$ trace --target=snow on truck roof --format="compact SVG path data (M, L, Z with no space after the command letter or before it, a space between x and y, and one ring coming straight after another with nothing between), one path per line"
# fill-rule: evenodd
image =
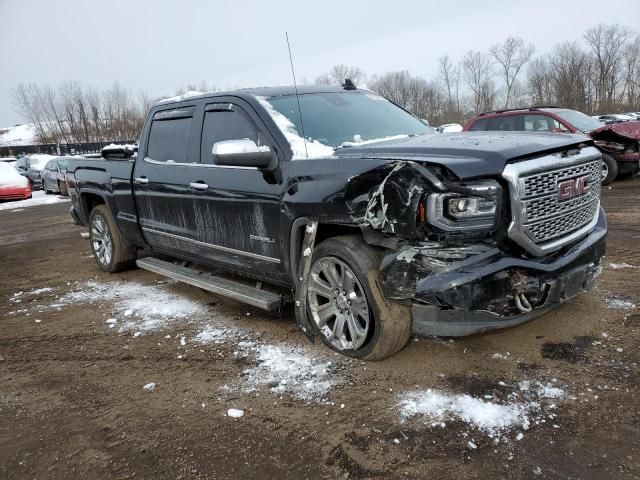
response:
M175 103L190 99L224 96L244 96L248 95L262 97L269 97L291 95L296 95L296 90L294 86L278 86L274 87L262 87L248 88L225 91L202 92L194 91L189 91L181 95L167 98L160 100L157 104ZM340 86L335 85L317 86L309 86L303 85L298 87L297 90L300 95L315 93L350 92L364 91L364 89L352 90L347 90Z

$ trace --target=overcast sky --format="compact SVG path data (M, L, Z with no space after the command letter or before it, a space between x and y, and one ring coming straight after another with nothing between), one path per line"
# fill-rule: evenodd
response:
M145 89L151 96L172 95L178 87L203 80L220 88L292 84L284 32L289 31L298 79L312 80L335 64L357 65L370 74L405 69L428 78L437 75L437 59L447 53L456 60L470 49L484 49L510 35L518 35L535 44L538 52L544 52L560 41L579 39L585 29L601 22L624 24L637 30L640 25L640 0L519 1L511 0L480 1L475 0L405 1L398 0L361 2L344 0L303 1L109 0L0 0L1 39L0 44L0 127L22 122L12 106L11 89L23 81L54 85L66 79L105 88L115 80L134 92Z

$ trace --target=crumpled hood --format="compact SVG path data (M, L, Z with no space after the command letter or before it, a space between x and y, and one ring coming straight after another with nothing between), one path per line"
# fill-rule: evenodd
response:
M620 136L635 140L640 140L640 121L629 121L627 122L619 123L607 125L590 132L590 136L595 139L598 139L608 133L614 133Z
M462 132L454 134L441 134L425 135L340 149L336 151L336 156L370 158L409 159L418 162L423 162L445 166L461 179L468 179L476 177L500 175L506 164L515 159L576 146L582 143L591 143L591 138L577 134L543 133L513 132Z

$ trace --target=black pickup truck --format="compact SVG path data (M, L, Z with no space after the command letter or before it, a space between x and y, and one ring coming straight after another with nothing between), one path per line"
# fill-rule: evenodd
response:
M291 304L301 330L346 355L369 360L382 359L402 349L412 332L419 335L461 336L520 324L592 288L605 252L606 220L600 204L601 156L589 138L581 135L507 132L465 132L458 134L435 134L422 121L380 96L347 83L344 87L301 87L298 96L292 87L252 89L178 97L157 103L148 114L136 151L123 146L104 150L104 159L69 160L67 173L74 222L89 227L91 246L99 268L110 273L134 265L273 311Z

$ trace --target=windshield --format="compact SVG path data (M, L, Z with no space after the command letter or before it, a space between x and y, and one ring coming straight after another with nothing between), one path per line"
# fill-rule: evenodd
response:
M579 130L586 132L599 128L605 125L604 123L585 114L574 110L566 110L562 109L558 110L554 109L553 112L554 113L571 124Z
M369 92L333 92L305 94L299 96L306 139L334 148L341 148L381 140L433 133L432 129L418 119L379 95ZM296 95L285 95L265 99L275 110L286 117L293 125L297 134L301 136L300 117Z

